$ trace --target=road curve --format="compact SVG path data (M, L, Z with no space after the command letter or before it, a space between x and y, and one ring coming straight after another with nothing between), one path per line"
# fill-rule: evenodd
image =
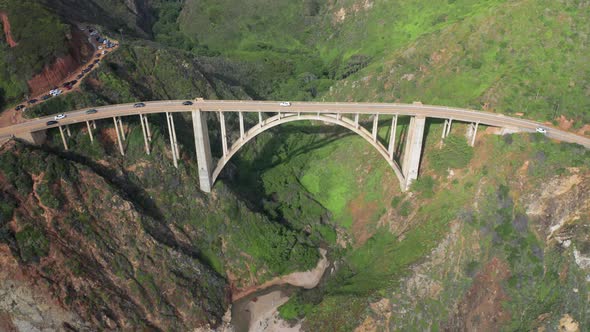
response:
M110 118L116 116L128 116L168 112L186 112L198 109L209 112L223 111L262 112L287 112L345 114L392 114L418 116L443 119L452 119L457 121L478 123L491 126L507 128L515 131L534 132L537 127L547 128L546 136L561 141L580 144L590 149L590 138L548 126L538 122L487 112L441 106L423 105L418 103L412 104L377 103L301 102L292 102L290 107L281 107L277 101L255 101L201 100L193 101L193 105L187 106L182 105L183 100L171 100L169 101L159 101L145 102L145 107L134 108L132 104L120 104L94 108L99 112L92 114L85 113L88 108L68 112L66 118L59 121L58 125L47 126L46 122L53 119L53 116L33 119L23 123L0 128L0 140L19 134L38 131L62 125L78 123L86 121Z

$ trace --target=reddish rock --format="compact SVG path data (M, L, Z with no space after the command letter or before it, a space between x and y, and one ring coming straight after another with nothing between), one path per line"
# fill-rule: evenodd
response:
M46 92L53 87L58 85L71 74L77 70L94 52L92 45L88 42L87 38L80 30L73 29L69 42L69 54L57 58L52 64L45 67L42 72L34 76L27 82L29 87L30 95L35 96Z

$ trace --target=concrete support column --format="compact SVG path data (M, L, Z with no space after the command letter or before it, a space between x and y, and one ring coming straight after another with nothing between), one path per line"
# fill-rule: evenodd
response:
M374 141L377 141L378 127L379 114L375 114L373 120L372 136Z
M262 113L260 112L258 112L259 124L259 126L262 126L263 122L262 117Z
M446 137L446 133L448 124L449 121L445 119L442 132L441 139L441 140L445 138Z
M354 119L355 126L358 130L359 124L359 115L360 114L356 113Z
M92 120L92 125L93 129L95 129L96 131L97 128L95 120Z
M87 127L88 132L90 140L91 140L91 143L93 143L93 138L92 129L89 121L86 121Z
M406 181L405 189L407 190L415 179L417 179L419 169L422 150L425 125L426 118L422 116L417 116L412 118L409 129L405 154L404 159L405 164L404 169L404 177Z
M59 126L60 134L61 134L62 142L64 146L64 148L67 152L68 148L68 146L66 140L62 126Z
M114 124L116 132L117 138L117 140L119 147L121 155L125 155L123 146L120 132L119 131L118 121L116 117L113 117Z
M475 143L477 133L479 122L478 122L473 125L473 127L471 141L470 145L473 147Z
M219 112L220 117L221 131L222 146L223 154L223 158L226 158L228 151L227 137L226 130L225 121L225 117L223 112Z
M173 117L173 113L170 113L170 120L172 131L173 143L174 141L174 146L176 153L177 159L180 159L180 156L178 143L176 134L175 125Z
M176 149L174 145L173 133L172 130L171 119L168 111L165 114L167 122L168 129L169 135L169 139L170 141L172 154L174 167L178 168Z
M66 127L66 131L68 136L69 137L73 136L71 135L70 126L68 125L64 126Z
M337 121L340 121L341 117L341 113L336 113L336 117Z
M452 124L453 119L452 118L448 120L448 123L446 132L444 136L445 138L449 136L451 130Z
M146 131L147 137L149 142L153 141L152 140L151 130L150 129L148 119L146 114L143 118L145 122Z
M123 142L124 141L126 140L126 136L124 130L124 129L121 118L119 117L117 117L117 122L120 128L120 131Z
M142 129L142 134L143 134L145 150L147 155L150 155L150 148L147 136L146 126L145 124L143 115L140 112L139 117L140 115L140 121Z
M200 189L204 192L211 192L212 183L211 182L212 162L208 131L206 119L203 112L197 110L192 112L192 116L196 151L199 173Z
M397 128L398 114L394 115L392 119L392 123L390 131L389 147L388 148L389 158L393 160L393 156L395 151L396 131Z
M239 117L240 133L240 139L244 140L244 135L245 131L244 128L244 124L243 113L241 112L238 113Z

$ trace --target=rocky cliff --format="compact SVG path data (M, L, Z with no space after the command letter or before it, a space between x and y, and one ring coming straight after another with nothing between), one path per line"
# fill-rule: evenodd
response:
M62 159L54 155L12 142L2 147L0 179L1 210L0 229L0 295L0 326L47 328L117 330L141 329L152 330L190 330L202 325L218 325L228 304L229 294L225 279L203 263L197 250L176 238L167 224L140 205L130 196L88 167Z

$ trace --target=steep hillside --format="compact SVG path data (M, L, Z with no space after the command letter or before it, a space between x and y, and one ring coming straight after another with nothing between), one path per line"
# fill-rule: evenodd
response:
M586 23L590 14L587 4L580 2L538 1L494 1L455 1L426 8L419 3L407 3L395 9L397 13L392 20L385 20L386 4L375 2L374 6L368 6L351 17L344 15L338 24L346 38L337 40L350 41L350 49L373 58L371 65L348 79L335 85L324 99L335 100L411 101L420 100L425 103L468 107L490 110L508 114L522 113L527 118L554 121L561 115L574 120L575 129L590 121L589 100L588 45L589 27ZM351 27L363 24L373 29L355 29ZM364 41L357 42L362 36ZM367 35L359 36L366 31Z

